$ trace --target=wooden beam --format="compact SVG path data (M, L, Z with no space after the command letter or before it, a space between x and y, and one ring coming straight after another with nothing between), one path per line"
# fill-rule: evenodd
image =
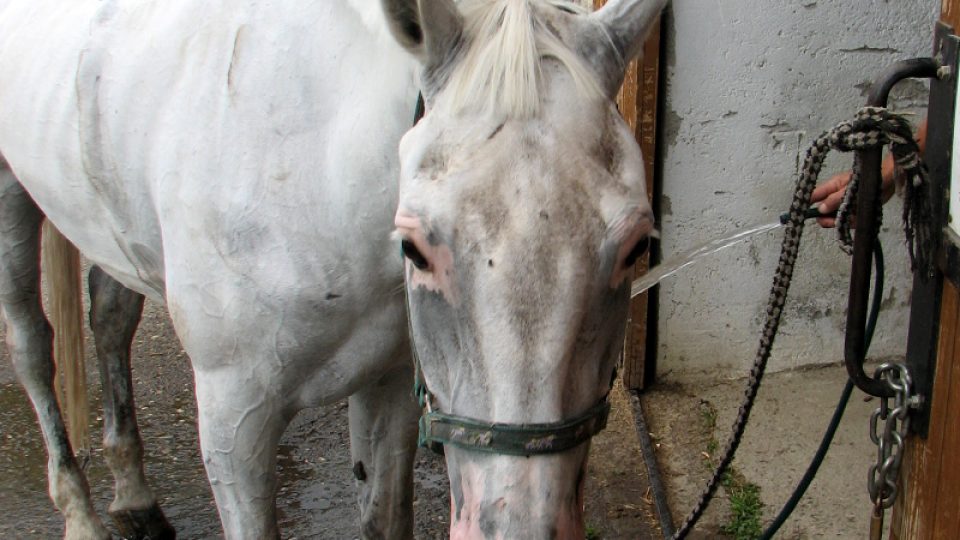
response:
M941 20L952 27L956 30L960 27L960 3L956 0L942 0L942 7Z
M660 24L656 25L645 45L642 59L632 64L633 71L628 72L630 84L625 83L620 100L622 112L630 109L633 122L631 126L640 145L644 157L647 193L651 200L654 192L658 96L659 82ZM649 294L645 292L631 302L625 341L623 382L628 389L641 389L647 379L646 351L648 342L649 322ZM636 265L634 279L648 272L650 259L648 254Z
M941 329L938 344L938 365L934 382L929 431L926 441L915 436L908 440L900 475L900 495L895 503L890 536L892 540L926 540L934 537L934 528L938 512L938 494L943 483L944 475L951 476L952 483L960 483L958 465L960 454L953 448L945 447L947 431L960 432L956 419L948 416L949 402L960 400L960 395L951 396L951 381L960 382L960 368L957 361L960 357L958 324L960 324L960 293L949 281L945 281L941 312Z
M948 279L943 278L936 366L933 384L928 436L925 440L915 435L908 438L898 481L900 492L894 508L890 532L890 540L927 540L956 538L960 524L960 426L956 419L960 416L960 289ZM956 31L960 28L960 0L941 0L941 20Z

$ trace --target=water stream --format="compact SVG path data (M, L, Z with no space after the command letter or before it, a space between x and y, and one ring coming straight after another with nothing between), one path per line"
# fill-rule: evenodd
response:
M754 236L782 226L780 221L755 226L737 232L727 237L715 239L696 246L684 252L675 255L665 260L656 266L651 268L647 273L634 281L631 288L631 298L637 296L664 279L712 254L734 245Z

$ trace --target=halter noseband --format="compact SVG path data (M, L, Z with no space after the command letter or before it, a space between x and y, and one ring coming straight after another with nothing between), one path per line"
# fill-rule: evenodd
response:
M417 375L416 390L420 401L425 410L419 421L419 445L443 454L443 445L448 444L470 450L496 454L523 456L541 455L561 452L574 448L587 441L606 427L610 405L605 397L597 404L576 418L550 423L529 423L519 424L493 423L434 411L431 405L432 395L427 391L420 375L419 362L417 358Z

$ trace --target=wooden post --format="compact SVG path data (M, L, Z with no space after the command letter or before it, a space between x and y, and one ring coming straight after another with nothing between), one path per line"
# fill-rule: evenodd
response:
M896 540L953 539L960 529L960 433L960 331L960 292L949 280L945 280L942 301L938 355L928 435L926 441L915 435L908 440L900 473L900 494L894 506L890 538Z
M630 63L618 99L618 106L623 117L634 133L643 153L648 197L652 197L654 192L658 94L659 82L660 26L658 23L649 36L641 60ZM646 369L646 353L648 338L648 293L644 293L631 301L628 318L623 355L623 385L629 389L641 389L644 384ZM645 256L636 266L634 279L642 275L649 269L649 256ZM594 8L600 8L607 0L594 0Z
M945 277L940 298L939 320L935 372L930 406L929 429L926 440L914 435L907 440L899 478L899 495L894 506L890 535L891 540L925 540L957 538L960 527L960 290L958 284ZM957 32L960 28L960 0L942 0L941 20ZM934 133L934 118L931 114L930 136L946 137L953 130L953 126L944 126ZM928 155L926 159L949 159L949 157ZM960 172L952 171L951 175L956 178Z
M960 1L956 0L942 0L942 8L941 20L952 27L956 30L960 27Z

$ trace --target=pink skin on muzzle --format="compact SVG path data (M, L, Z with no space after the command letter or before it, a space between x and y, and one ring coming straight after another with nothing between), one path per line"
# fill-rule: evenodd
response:
M575 495L563 508L549 508L542 505L552 505L547 496L555 487L556 478L545 478L532 472L515 474L512 478L492 479L489 471L484 471L474 463L466 462L450 473L459 475L463 500L458 516L454 495L451 493L451 521L450 540L491 540L484 529L496 528L496 523L484 527L481 523L482 516L512 520L509 537L503 530L495 530L493 538L498 540L519 535L525 538L550 538L558 540L581 540L586 536L583 512L583 482L578 486ZM503 491L498 495L490 495L488 486L493 481ZM549 519L540 519L546 515L554 515ZM538 476L546 482L537 482ZM539 458L518 458L535 460Z
M627 256L641 239L654 234L653 223L648 214L639 209L635 209L624 215L611 224L611 238L619 244L617 256L617 264L611 275L610 287L616 289L627 279L633 275L633 267L627 267L624 263Z
M443 244L431 245L428 241L420 217L404 209L398 209L395 218L396 231L404 239L412 242L427 261L429 265L427 269L423 270L417 268L407 260L406 266L409 279L409 286L413 289L422 288L439 293L452 305L456 307L459 303L459 297L453 282L454 262L452 252L448 246Z

